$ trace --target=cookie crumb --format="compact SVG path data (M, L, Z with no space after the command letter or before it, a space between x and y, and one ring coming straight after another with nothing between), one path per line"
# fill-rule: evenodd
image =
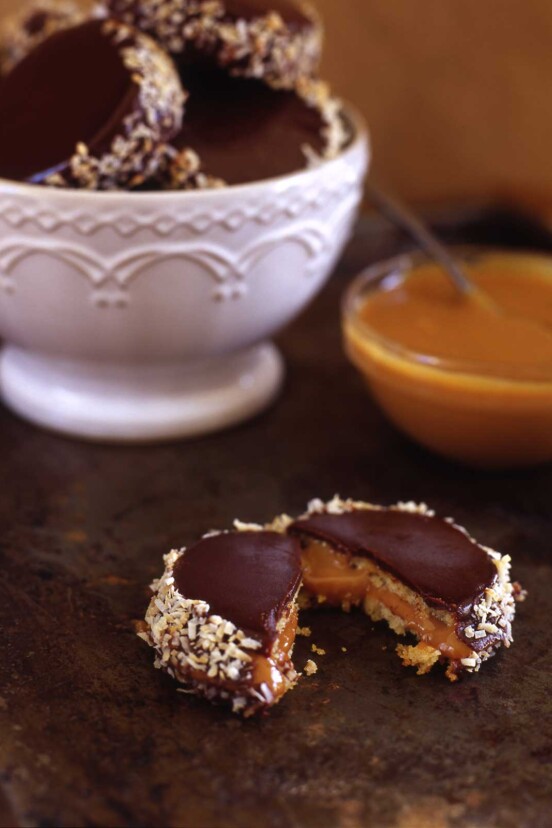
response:
M313 661L309 659L306 664L304 669L304 673L308 676L311 676L315 674L318 670L317 664Z
M326 651L323 649L318 647L314 644L312 644L311 648L312 652L318 655L322 656L326 654Z
M311 628L307 626L308 627L298 627L297 630L297 634L298 636L309 637L311 636L312 632Z

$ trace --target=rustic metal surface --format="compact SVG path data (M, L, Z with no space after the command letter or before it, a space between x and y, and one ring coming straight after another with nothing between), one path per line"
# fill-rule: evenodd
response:
M269 413L236 430L196 442L152 448L111 448L73 443L33 429L4 411L0 412L0 534L0 778L7 801L0 808L5 824L52 826L181 826L185 828L356 828L360 826L407 828L546 828L552 820L551 564L551 469L498 475L467 471L441 461L408 443L385 423L341 353L338 329L338 299L349 276L367 262L397 251L397 238L365 220L332 286L281 341L290 365L286 394ZM513 555L515 576L529 589L530 599L520 608L513 649L498 656L478 675L450 685L439 672L420 679L398 665L393 634L359 614L311 613L302 620L313 628L313 639L299 641L296 661L303 667L312 642L325 649L316 677L306 678L266 720L242 722L219 709L175 692L173 682L152 669L152 652L133 635L132 619L142 617L148 598L146 586L161 570L161 553L195 539L204 529L229 526L234 517L262 521L283 510L299 511L313 494L328 498L335 492L385 503L409 498L428 501L441 513L454 515L483 541ZM477 240L500 240L532 244L527 231L502 219L485 224L475 215L468 235Z

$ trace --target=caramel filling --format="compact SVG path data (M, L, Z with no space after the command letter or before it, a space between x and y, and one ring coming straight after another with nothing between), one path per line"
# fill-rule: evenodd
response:
M258 654L253 655L253 685L258 686L264 685L272 696L274 701L278 700L288 689L288 683L284 675L286 668L290 666L290 657L296 635L298 619L297 607L293 606L287 619L279 633L269 657Z
M403 622L406 629L450 659L457 660L471 656L471 650L457 635L453 617L448 624L419 601L414 605L407 600L409 589L389 575L385 575L386 585L382 585L382 573L375 563L366 558L351 559L320 542L309 539L306 546L302 551L303 575L303 586L307 592L320 598L331 605L340 606L345 603L356 604L375 601ZM390 589L391 582L397 591Z

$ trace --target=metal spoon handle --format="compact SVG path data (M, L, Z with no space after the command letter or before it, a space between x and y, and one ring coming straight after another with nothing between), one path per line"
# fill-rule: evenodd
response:
M376 208L392 222L408 232L424 251L441 265L450 276L459 291L466 295L474 292L476 288L472 281L468 278L457 261L422 221L404 205L369 182L366 192L369 198Z

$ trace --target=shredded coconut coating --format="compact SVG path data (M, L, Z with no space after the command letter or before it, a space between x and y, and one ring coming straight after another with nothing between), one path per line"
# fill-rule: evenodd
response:
M125 24L135 27L154 38L165 50L174 55L179 55L184 51L187 40L186 32L189 25L198 18L209 18L220 15L221 5L217 0L105 0L98 8L98 14L118 20Z
M202 170L201 162L197 153L189 147L179 150L170 145L166 145L153 183L161 190L172 191L219 189L227 186L224 180L208 174Z
M236 76L261 79L275 88L292 89L302 80L313 76L317 72L323 45L323 29L317 13L308 2L299 5L307 20L305 25L299 28L290 27L278 12L274 11L248 21L241 19L233 20L224 14L223 3L218 15L206 15L195 19L188 27L187 36L199 50L214 55L218 64Z
M6 75L37 46L53 34L76 25L84 21L86 15L81 6L71 0L31 0L31 2L25 3L21 9L3 20L0 27L0 75Z
M233 711L247 717L272 705L274 700L266 685L253 685L253 657L262 647L261 642L238 628L230 621L211 613L209 604L203 601L185 598L175 586L174 565L187 550L173 551L164 557L165 571L162 577L151 585L153 596L145 617L146 628L137 634L156 650L154 666L167 672L170 676L186 686L186 692L215 701L230 703ZM291 654L282 676L289 689L296 683L297 675L291 663Z
M277 88L293 88L299 79L314 75L320 61L323 39L323 28L317 12L309 2L297 2L305 17L305 23L301 26L287 24L278 12L271 11L249 20L232 18L227 14L223 0L114 0L105 0L105 13L147 32L172 54L179 55L185 51L187 44L191 44L199 51L213 57L216 63L237 76L262 79Z
M333 96L329 85L324 81L308 78L302 78L296 85L296 92L306 104L319 112L323 122L322 135L324 145L321 156L309 145L302 147L309 167L316 166L326 160L332 160L340 154L349 141L351 136L343 116L343 102L338 98Z
M450 663L446 674L453 681L461 671L478 672L482 664L494 655L502 645L509 649L513 641L512 626L516 610L516 600L523 600L524 596L510 578L511 557L480 545L470 536L466 529L456 524L452 518L444 518L486 553L497 571L492 584L486 588L471 609L469 617L457 623L457 633L465 643L473 648L471 653L460 661ZM400 502L390 507L383 507L360 501L343 500L337 495L327 503L319 499L314 499L309 503L307 511L300 519L304 519L320 513L339 514L361 510L380 510L385 508L434 518L436 513L423 503ZM401 635L406 631L401 619L387 612L384 620ZM417 663L412 652L418 648L399 646L398 651L405 663L412 664ZM286 515L276 519L273 527L279 526L285 532L293 520ZM417 646L421 647L419 663L427 663L427 645L422 643ZM442 656L438 653L432 664Z
M151 38L115 21L106 21L103 25L103 34L117 46L122 60L137 87L137 97L134 108L123 120L120 132L112 137L108 150L97 156L83 141L78 143L66 169L54 173L45 180L46 185L57 187L70 187L94 190L132 189L154 177L166 157L166 144L181 128L186 97L176 70L170 58Z

